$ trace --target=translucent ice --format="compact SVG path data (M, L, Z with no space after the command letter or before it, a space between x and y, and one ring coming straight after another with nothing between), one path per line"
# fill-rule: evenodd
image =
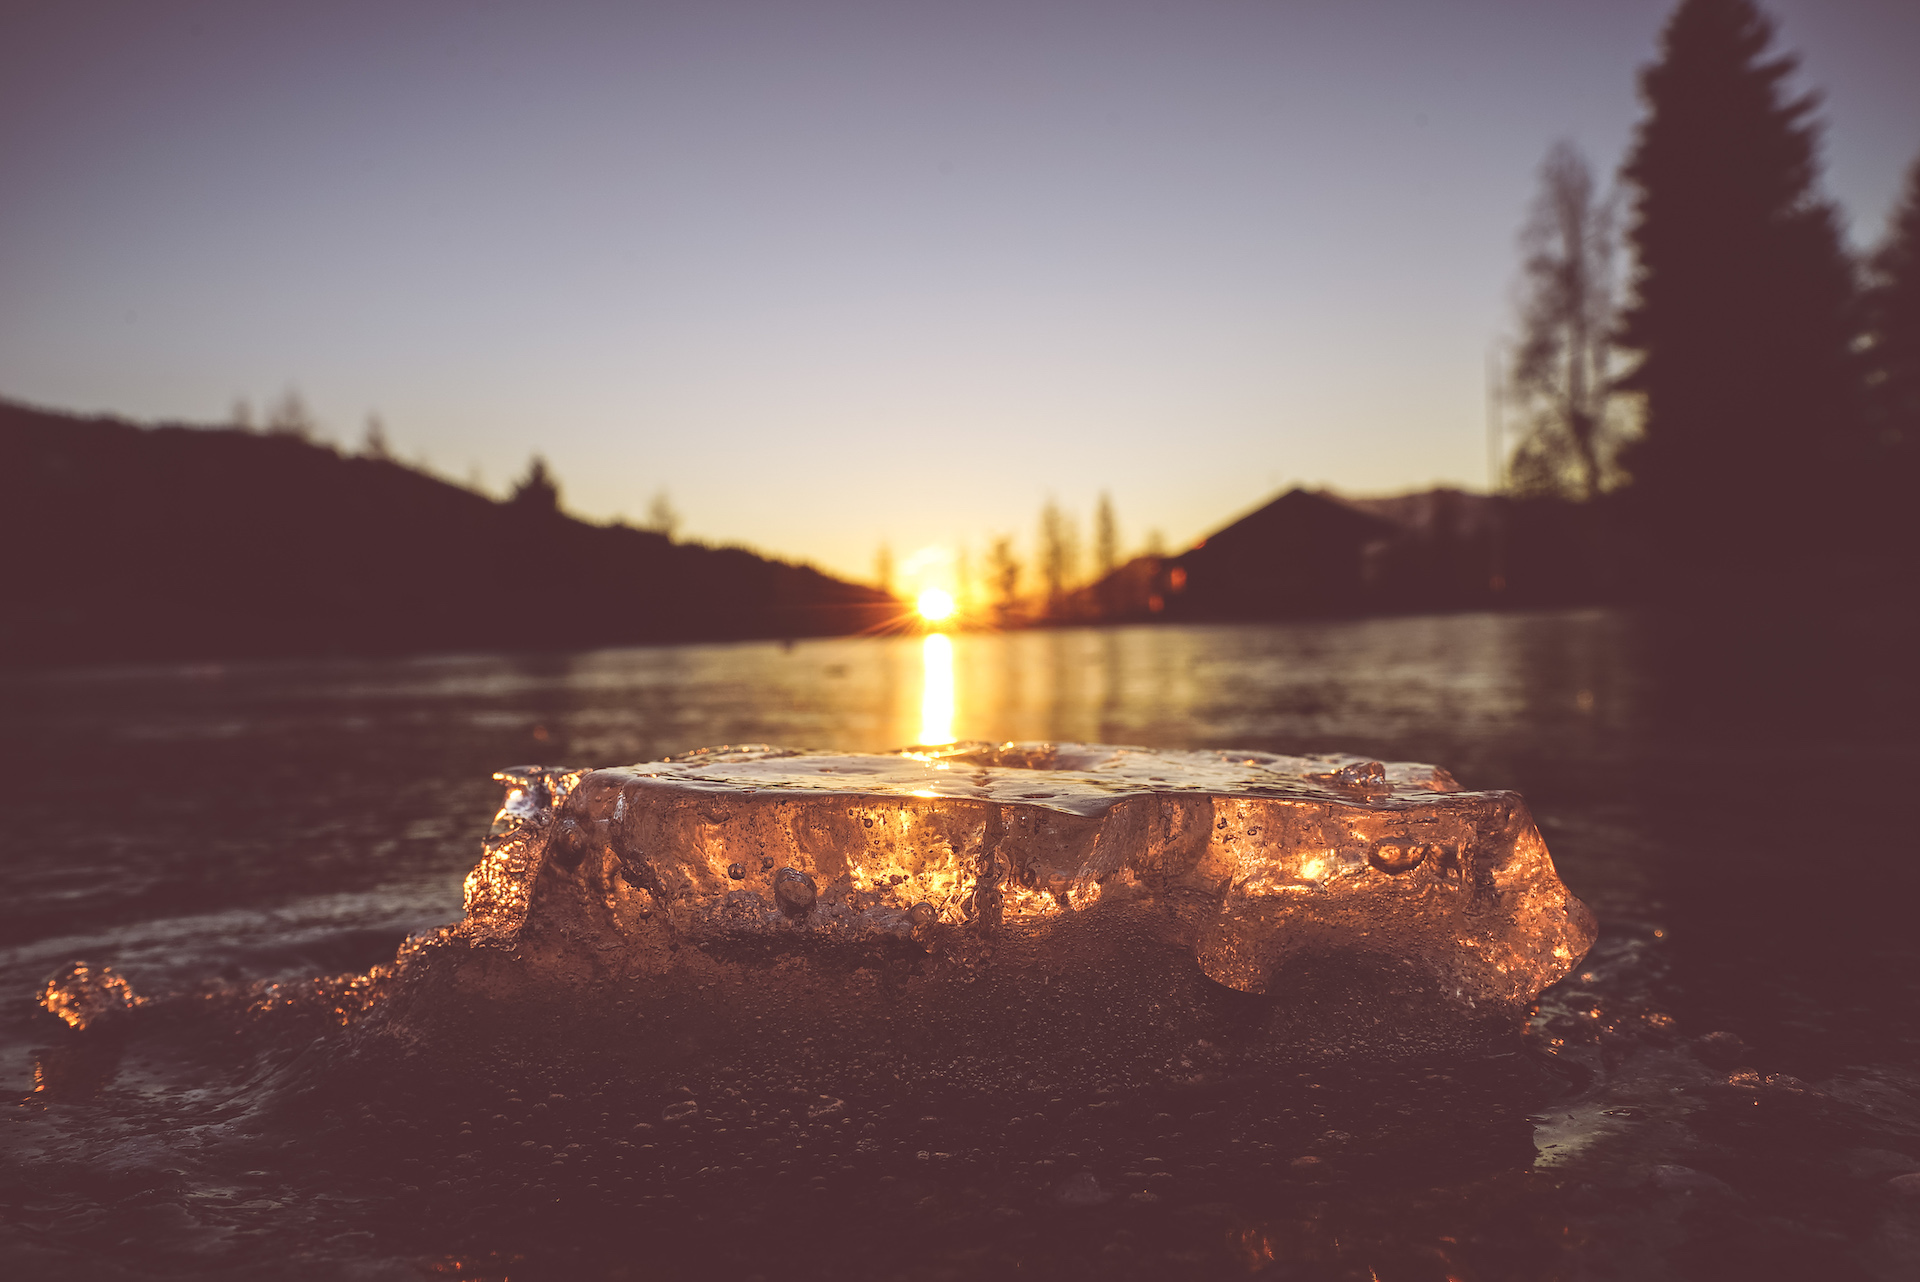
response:
M500 774L510 792L466 887L466 920L404 949L378 1023L453 1047L512 1035L546 1047L593 1039L636 1063L757 1054L954 1066L959 1071L1056 1077L1142 1072L1194 1080L1263 1062L1354 1053L1419 1054L1457 1038L1514 1026L1527 1003L1581 958L1595 936L1591 914L1561 883L1523 800L1511 792L1466 792L1435 766L1232 751L1174 752L1084 744L965 745L884 755L825 755L747 746L595 772L528 767Z

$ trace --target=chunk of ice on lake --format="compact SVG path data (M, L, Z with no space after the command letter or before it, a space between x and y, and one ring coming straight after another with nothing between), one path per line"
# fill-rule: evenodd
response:
M1537 993L1573 968L1595 938L1593 917L1561 882L1522 798L1511 792L1467 792L1435 766L1236 751L1174 752L1091 744L965 744L881 755L826 754L755 747L713 749L629 767L584 771L529 767L497 775L510 791L466 888L466 920L404 949L385 1019L403 1026L594 1035L654 1061L780 1042L788 1055L888 1054L1043 1073L1076 1062L1198 1076L1256 1062L1356 1053L1421 1055L1465 1030L1512 1029Z

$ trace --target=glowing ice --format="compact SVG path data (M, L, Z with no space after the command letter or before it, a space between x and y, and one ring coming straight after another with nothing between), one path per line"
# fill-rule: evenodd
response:
M594 1024L605 1036L612 1006L648 1057L704 1053L785 1030L812 1053L890 1051L1043 1070L1090 1057L1193 1072L1196 1045L1214 1067L1309 1053L1418 1052L1455 1027L1512 1027L1529 1001L1578 962L1595 937L1591 914L1561 883L1523 800L1512 792L1466 792L1435 766L1232 751L1171 752L1087 744L963 744L884 755L824 755L745 746L595 772L528 768L501 773L510 793L466 887L466 920L403 950L387 1020L444 1028L453 1010L472 1028L579 1023L581 1006L556 994L595 992Z

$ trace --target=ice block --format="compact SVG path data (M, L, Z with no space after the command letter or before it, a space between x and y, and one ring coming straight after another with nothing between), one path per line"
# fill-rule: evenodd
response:
M1093 744L965 744L866 756L730 746L627 767L586 771L528 767L500 773L509 794L466 886L466 919L403 949L380 1021L473 1043L505 1028L565 1045L583 1038L650 1062L747 1052L883 1063L891 1056L969 1071L1095 1076L1108 1072L1208 1075L1266 1063L1348 1054L1415 1055L1513 1028L1538 992L1573 968L1595 938L1592 914L1562 883L1524 802L1516 793L1463 791L1442 768L1345 756L1292 757L1252 751L1167 751Z

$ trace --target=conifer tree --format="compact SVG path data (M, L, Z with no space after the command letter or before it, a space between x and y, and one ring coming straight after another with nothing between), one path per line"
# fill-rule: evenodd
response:
M1014 554L1012 538L1000 537L993 541L990 551L988 580L994 590L994 606L997 618L1003 625L1012 620L1018 609L1021 566Z
M1096 575L1103 579L1114 571L1118 564L1118 530L1117 521L1110 495L1103 490L1099 497L1095 519L1095 549Z
M1648 110L1622 174L1635 191L1629 235L1637 270L1619 341L1640 357L1624 384L1644 395L1645 432L1625 458L1647 517L1657 563L1674 574L1667 586L1691 593L1730 578L1769 586L1826 572L1845 543L1838 515L1846 459L1857 449L1859 425L1853 280L1830 207L1815 196L1817 138L1812 95L1790 96L1785 85L1796 59L1769 53L1774 26L1749 0L1683 0L1665 29L1660 60L1643 71L1641 89Z
M530 459L526 475L515 483L509 501L515 510L537 516L552 516L558 513L559 489L544 458L536 453Z
M1896 573L1910 573L1920 559L1920 161L1911 166L1902 199L1893 214L1885 240L1869 262L1869 283L1864 307L1868 340L1866 357L1870 438L1865 450L1867 483L1860 500L1876 518L1873 531L1876 542L1885 549Z
M1058 614L1076 576L1079 547L1078 539L1072 518L1066 515L1053 499L1049 498L1043 507L1040 520L1039 547L1040 571L1046 585L1048 614Z
M1910 168L1903 198L1893 215L1886 239L1870 261L1866 311L1869 334L1869 387L1878 452L1908 460L1920 446L1920 159Z

